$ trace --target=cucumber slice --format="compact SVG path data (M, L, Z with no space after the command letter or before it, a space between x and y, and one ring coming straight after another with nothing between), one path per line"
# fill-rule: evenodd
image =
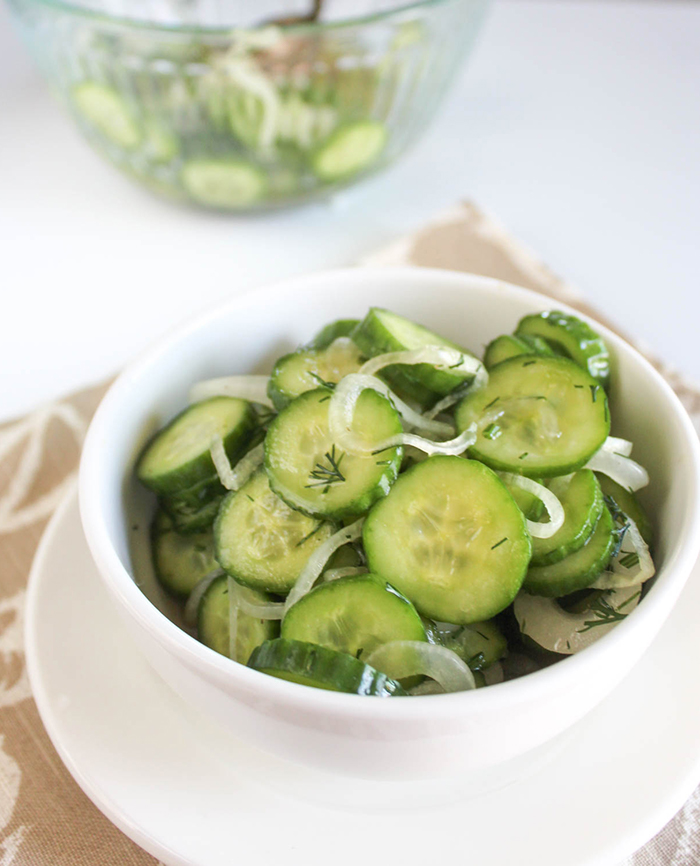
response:
M230 626L228 588L228 579L225 574L214 580L203 595L198 608L198 638L204 644L219 653L228 657L230 650ZM280 623L270 620L261 620L248 615L239 609L236 616L237 622L234 660L242 664L246 664L254 650L264 642L277 637ZM263 603L270 601L269 595L242 587L240 592L245 592L252 603Z
M179 414L148 443L137 463L137 474L141 482L157 493L166 496L192 490L196 498L199 485L211 483L218 476L209 450L214 435L220 436L229 459L234 464L255 429L255 413L247 401L229 397L215 397L194 404Z
M226 495L227 491L220 482L218 476L179 493L160 498L161 505L171 518L176 532L183 534L197 533L209 529L214 521L221 503Z
M387 697L406 695L405 691L398 682L349 655L312 644L280 638L263 644L254 651L248 663L250 667L273 676L293 682L322 689L371 696Z
M611 499L617 508L633 520L647 545L651 548L653 541L653 530L648 517L635 494L631 491L627 490L606 475L597 472L598 478L603 494Z
M262 171L251 163L236 159L216 160L195 159L185 163L181 173L181 181L185 190L194 201L205 206L226 210L246 208L261 200L266 190L266 178Z
M337 384L343 376L358 371L362 365L363 357L354 342L345 336L335 340L324 349L302 349L284 356L277 361L271 375L268 387L268 395L279 412L295 398L306 391L316 389L327 384Z
M559 353L570 358L589 373L591 377L606 388L609 384L610 370L610 359L607 347L601 337L586 323L574 316L557 311L550 311L535 315L526 316L519 323L515 333L517 337L529 336L542 338Z
M487 668L507 655L508 649L507 640L494 621L489 620L482 622L478 622L447 631L440 628L448 624L438 624L442 644L453 651L468 664L472 671L480 671Z
M526 518L533 521L539 521L545 512L544 503L537 496L521 487L514 484L507 478L501 479L518 506L521 510Z
M440 336L424 327L385 309L372 307L353 334L353 339L363 353L369 358L386 353L419 349L429 346L446 346L472 357L470 353L455 343ZM400 396L416 401L421 406L428 407L434 404L438 398L446 395L461 385L470 383L474 377L470 374L437 369L429 364L392 365L383 369L380 374Z
M479 462L451 456L433 456L402 474L389 494L372 509L364 524L363 539L370 570L379 573L409 598L423 615L445 622L466 624L489 619L512 602L521 586L531 556L531 544L522 513L503 484L491 470Z
M293 585L310 556L334 531L330 524L322 523L288 507L270 488L266 473L261 469L236 492L230 493L222 503L214 528L216 557L222 568L240 583L250 587L285 595Z
M530 356L526 358L517 357L503 362L492 369L488 385L467 396L458 404L455 417L458 428L462 432L472 423L477 423L478 439L469 453L493 468L533 477L565 475L583 467L604 442L610 430L610 418L606 394L601 385L573 362L565 358Z
M313 154L311 164L314 172L322 181L333 182L345 180L366 169L376 162L386 145L387 133L382 123L366 120L349 124L336 130Z
M289 609L283 621L281 635L284 638L313 643L360 658L365 658L380 645L394 640L427 641L426 634L420 617L412 604L378 575L363 574L338 579L318 586L305 595Z
M508 335L502 335L490 342L486 349L484 360L485 367L490 370L499 363L513 357L533 354L553 357L554 353L542 338L526 338Z
M172 520L166 512L159 510L153 522L151 532L151 545L155 572L161 584L172 594L182 597L187 597L198 583L207 575L219 567L214 555L214 545L212 532L202 532L183 536L175 531Z
M317 333L308 345L309 348L320 349L326 348L337 339L340 337L351 337L354 331L361 322L356 319L340 319L332 322L328 324Z
M142 139L142 133L137 120L124 98L112 87L93 81L86 81L73 88L72 99L76 108L83 118L103 136L118 147L128 150L138 147Z
M362 514L376 501L386 495L397 476L402 457L402 447L389 448L376 455L360 456L340 451L332 441L328 427L328 408L330 393L326 388L303 393L277 416L269 428L266 440L265 464L272 489L292 507L314 516L340 520ZM370 445L379 444L402 431L400 417L388 400L374 391L367 389L359 396L353 422L354 432Z
M560 561L550 565L532 567L528 570L523 587L530 594L551 598L560 597L585 588L591 585L606 567L610 559L615 537L613 520L609 510L604 507L593 534L584 546Z
M559 499L564 509L565 515L564 524L554 535L548 538L533 537L533 549L531 566L543 566L556 563L583 547L594 532L604 507L603 493L594 473L585 469L575 473L572 477L554 478L548 486Z

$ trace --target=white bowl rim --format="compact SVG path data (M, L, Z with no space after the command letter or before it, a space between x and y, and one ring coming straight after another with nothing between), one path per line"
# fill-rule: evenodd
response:
M551 693L560 684L563 690L580 669L595 666L612 647L626 642L629 633L650 628L658 607L667 615L700 553L700 442L689 417L676 394L654 367L635 349L608 328L567 305L542 294L494 278L442 269L407 267L351 268L320 271L255 288L213 305L195 317L169 330L124 369L105 395L94 416L85 441L80 467L79 492L81 518L88 543L102 578L135 619L156 638L158 642L192 668L210 672L220 682L223 677L259 694L259 698L306 712L395 722L460 716L466 713L497 710L499 706L510 707L544 692ZM265 675L216 653L176 626L144 595L120 560L100 513L101 447L113 426L111 419L114 410L157 359L184 338L231 310L264 304L269 297L322 285L352 283L364 277L380 278L384 276L409 282L437 281L459 289L486 288L514 298L567 311L590 323L618 352L631 354L664 395L690 453L693 465L684 467L690 489L678 546L669 552L663 575L651 592L654 602L639 605L631 615L590 647L551 666L513 680L474 691L429 696L430 700L362 700L352 694L315 689Z

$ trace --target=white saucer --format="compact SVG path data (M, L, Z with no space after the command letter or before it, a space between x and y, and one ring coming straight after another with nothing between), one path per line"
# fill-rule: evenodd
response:
M700 691L696 688L700 607L700 569L696 571L666 626L638 666L613 694L554 748L502 769L479 781L481 796L474 796L470 783L373 783L336 778L286 764L245 746L181 701L150 668L137 652L103 589L82 535L76 497L72 492L51 521L36 556L29 583L26 629L27 661L31 683L43 722L65 765L88 796L126 834L169 866L229 866L233 862L301 866L399 863L406 866L451 862L496 866L614 866L648 840L676 813L700 780Z

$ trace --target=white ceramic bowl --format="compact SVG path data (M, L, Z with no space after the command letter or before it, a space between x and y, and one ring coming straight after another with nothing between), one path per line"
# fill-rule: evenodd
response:
M614 357L611 399L614 434L635 440L634 456L650 470L651 484L642 496L655 524L657 577L650 592L633 614L593 646L542 671L479 691L401 700L380 700L309 688L261 674L218 655L177 627L162 611L171 612L139 559L139 546L129 543L135 524L145 525L152 502L133 480L134 459L153 430L186 404L188 388L197 380L230 373L269 372L273 359L309 338L320 326L337 317L361 317L371 304L387 307L418 321L480 353L487 342L498 334L511 332L522 315L563 305L526 290L483 277L423 269L356 269L316 274L239 296L169 334L123 372L104 399L92 423L84 449L80 473L80 510L89 545L105 584L145 657L176 692L251 744L288 759L331 771L373 778L422 778L480 769L510 759L552 739L588 712L617 685L649 645L675 602L700 550L700 445L688 417L671 389L645 360L623 340L597 325ZM144 591L133 580L138 571Z

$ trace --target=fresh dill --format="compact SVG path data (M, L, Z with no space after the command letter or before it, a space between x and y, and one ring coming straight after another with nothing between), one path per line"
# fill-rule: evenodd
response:
M255 501L253 498L253 497L246 493L245 495L249 500L250 501L254 503Z
M639 555L635 552L630 552L624 556L619 559L620 565L627 569L631 569L639 564Z
M340 470L341 463L344 456L344 452L340 452L336 453L336 447L334 443L331 449L325 453L324 458L328 465L318 462L310 474L309 479L309 483L304 487L309 488L323 488L323 493L327 493L333 484L341 483L347 480Z
M376 461L376 465L379 466L387 466L392 464L392 460L390 459L385 459L387 460Z
M359 659L364 649L363 647L362 647L358 649L355 655L355 659Z
M625 619L627 614L622 612L622 607L637 597L638 594L627 600L624 605L614 608L610 603L605 593L603 594L591 605L590 614L595 618L584 621L584 627L577 630L580 634L584 633L595 627L606 625L612 625Z
M584 387L584 386L580 384L576 384L575 386L574 384L574 388L579 389L583 389Z
M467 663L469 667L473 672L477 672L482 670L485 665L485 656L483 652L478 652L473 656L469 658Z
M493 550L497 548L508 540L508 537L504 537L499 541L492 546L490 550Z
M500 396L498 396L495 398L488 404L484 407L484 411L488 409L494 405L494 404L500 400Z
M526 458L529 454L529 452L524 452L520 454L518 459L522 460L522 459Z
M319 400L319 403L323 403L330 400L331 398L331 396L329 395L324 397Z
M297 542L296 547L298 547L302 545L319 531L324 524L320 521L313 529Z
M454 369L464 364L465 363L465 359L464 355L461 355L458 361L454 364L449 366L448 369Z
M499 425L495 423L491 423L483 430L482 437L488 439L493 440L499 437L502 433L501 429Z
M532 359L523 363L522 366L525 367L538 363L536 359Z
M334 390L336 386L336 383L325 380L319 375L313 372L309 372L309 374L318 384L322 388L329 390Z
M591 394L592 398L592 401L594 404L597 400L597 396L599 389L600 391L600 386L598 385L590 385Z

